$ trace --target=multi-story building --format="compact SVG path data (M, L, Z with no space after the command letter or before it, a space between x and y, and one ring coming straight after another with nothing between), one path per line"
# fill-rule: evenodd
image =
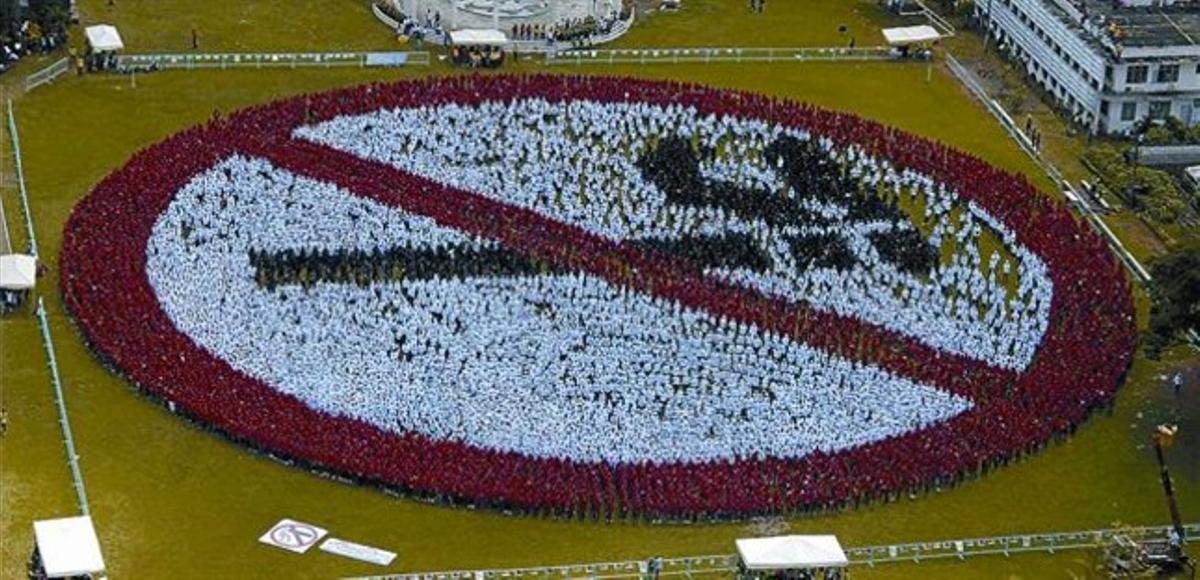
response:
M1025 65L1027 73L1053 97L1071 118L1096 133L1125 133L1141 118L1164 119L1171 115L1190 125L1200 123L1200 3L1188 0L976 0L976 14L1002 51Z

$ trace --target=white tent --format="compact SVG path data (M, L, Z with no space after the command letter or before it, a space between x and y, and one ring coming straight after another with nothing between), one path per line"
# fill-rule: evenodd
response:
M888 44L897 47L930 42L940 39L941 35L936 29L928 25L915 26L883 29L882 32Z
M104 574L105 566L100 550L99 542L90 516L74 517L34 522L35 537L38 550L41 556L44 570L49 578L64 578L89 574Z
M741 539L735 541L743 564L750 570L786 570L817 569L848 566L848 560L836 537L831 535L818 535L808 536L795 535L763 538Z
M499 30L491 29L462 29L449 32L451 44L462 46L480 45L493 46L502 46L508 44L508 39L505 33Z
M95 52L102 52L119 51L124 49L123 41L117 29L111 25L102 24L86 27L85 32L88 44Z
M27 290L34 287L36 276L36 258L32 256L19 254L0 255L0 289L7 290Z

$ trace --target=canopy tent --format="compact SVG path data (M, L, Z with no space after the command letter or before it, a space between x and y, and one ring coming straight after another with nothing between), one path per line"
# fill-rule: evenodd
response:
M450 40L451 44L459 46L502 46L508 43L507 35L503 31L492 29L462 29L450 31Z
M32 256L19 254L0 255L0 289L7 290L27 290L34 287L36 276L36 258Z
M836 568L848 566L848 560L836 537L831 535L815 535L811 536L793 535L763 538L737 539L736 543L743 565L750 570L794 570Z
M74 517L34 522L35 539L45 573L50 578L66 578L91 574L104 574L105 566L100 550L99 542L90 516Z
M96 52L110 52L124 50L123 42L117 29L113 25L99 24L101 25L88 26L85 30L88 45Z
M932 42L941 38L941 35L934 27L927 25L914 26L882 29L882 32L888 44L894 47L899 47Z

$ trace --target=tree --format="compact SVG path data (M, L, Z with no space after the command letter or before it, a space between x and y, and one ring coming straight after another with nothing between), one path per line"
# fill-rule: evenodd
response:
M69 23L70 13L70 0L29 0L29 10L31 19L38 23L45 33L56 33L64 30Z
M1156 261L1151 268L1152 277L1151 292L1153 300L1148 347L1151 354L1156 355L1177 341L1189 330L1200 329L1200 247L1193 247L1176 252Z

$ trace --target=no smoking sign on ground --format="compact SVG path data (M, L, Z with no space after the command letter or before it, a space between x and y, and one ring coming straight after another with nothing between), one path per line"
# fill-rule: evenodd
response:
M318 543L328 534L327 530L310 524L289 519L282 519L268 531L259 538L259 542L296 553L303 554Z
M66 227L61 267L64 297L91 347L144 391L178 406L180 412L265 452L369 483L450 501L572 514L587 511L678 517L753 514L825 507L945 482L1032 449L1071 429L1112 396L1130 360L1135 334L1128 283L1101 240L1021 179L942 146L854 117L748 94L637 80L504 76L428 80L348 89L254 108L179 134L137 155L79 204ZM299 553L318 543L325 530L284 520L262 542Z

